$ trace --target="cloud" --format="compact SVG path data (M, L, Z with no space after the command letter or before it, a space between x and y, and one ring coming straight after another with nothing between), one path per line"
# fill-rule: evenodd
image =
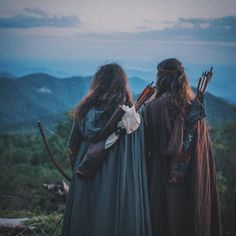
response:
M52 91L46 87L42 87L36 90L39 92L42 93L52 94Z
M180 18L175 21L162 22L168 26L163 29L150 29L148 25L141 27L137 28L137 32L118 32L106 33L77 34L76 36L81 39L86 39L98 41L123 43L130 42L150 42L154 41L163 42L169 42L180 43L182 42L188 44L195 43L202 44L200 43L209 44L215 44L217 45L222 44L232 46L236 45L236 16L227 16L227 17L211 19L193 18Z
M197 18L187 19L183 18L179 18L178 24L180 22L186 23L190 23L194 25L198 25L206 22L206 20Z
M178 27L181 27L181 24L184 23L188 23L192 24L195 29L200 28L206 28L201 26L204 25L209 25L207 26L212 28L210 29L232 29L236 30L236 16L226 16L226 17L211 19L204 19L194 18L190 19L180 18L176 24L174 24Z
M188 18L190 19L181 18L175 23L174 27L169 29L170 30L164 30L163 33L169 33L174 32L175 36L177 37L181 35L184 36L191 36L195 39L205 41L217 41L232 42L236 42L236 16L229 16L225 17L212 19ZM185 26L187 24L191 26L187 30Z
M59 27L63 28L77 26L80 22L80 21L79 17L75 16L50 16L44 11L38 8L25 8L24 11L25 14L17 15L10 17L4 18L0 18L0 28L25 28L46 27Z
M42 10L43 9L37 8L24 8L24 11L27 13L40 16L44 17L48 17L48 16L47 12Z
M192 18L180 18L176 21L168 22L169 26L162 30L141 30L136 33L125 34L123 38L127 36L131 39L142 40L181 40L185 39L188 41L196 41L225 42L229 42L233 43L236 42L236 16L229 16L225 17L212 19Z

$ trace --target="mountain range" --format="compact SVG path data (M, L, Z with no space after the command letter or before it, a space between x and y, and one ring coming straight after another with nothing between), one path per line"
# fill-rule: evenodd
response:
M35 125L37 120L41 120L47 124L47 126L51 126L63 119L65 113L71 111L86 93L88 91L92 77L90 76L83 77L81 76L77 76L61 79L42 73L38 73L36 74L32 74L16 79L9 78L6 76L0 76L0 131L12 131L32 129ZM236 107L223 100L208 93L206 96L207 112L208 116L207 117L208 123L213 126L236 121ZM135 98L147 84L147 82L137 77L129 77L129 84Z

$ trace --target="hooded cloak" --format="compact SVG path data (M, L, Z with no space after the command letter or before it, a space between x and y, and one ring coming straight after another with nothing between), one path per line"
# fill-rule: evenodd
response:
M207 128L204 120L197 121L193 141L189 152L190 158L186 172L183 180L172 184L169 180L173 160L177 159L182 146L182 141L184 129L183 121L173 109L167 95L163 94L160 98L156 98L147 105L143 112L146 122L146 137L148 180L149 190L150 210L153 234L155 236L220 236L221 232L218 195L217 188L213 152Z
M74 123L69 141L69 146L73 148L77 147L79 150L74 164L72 181L71 182L65 210L62 235L69 236L151 236L151 226L148 197L145 155L144 138L144 128L143 121L138 130L129 135L122 135L120 139L110 149L107 157L98 171L94 179L87 181L80 179L75 172L93 138L102 130L107 120L104 119L104 110L94 108L89 111L83 120Z

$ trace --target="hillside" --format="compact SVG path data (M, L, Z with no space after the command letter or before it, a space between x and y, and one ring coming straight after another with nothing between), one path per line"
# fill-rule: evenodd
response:
M55 124L62 119L65 113L73 109L75 106L87 92L91 81L91 77L73 77L61 79L45 74L38 73L25 76L16 80L4 78L0 78L0 131L8 131L28 128L32 128L39 119L45 122L50 126ZM234 122L236 119L236 108L222 99L207 93L206 99L208 118L207 116L208 122L212 125L217 125L224 122ZM147 83L146 81L136 77L129 78L129 83L133 94L136 95L140 93Z
M23 77L18 80L0 79L0 120L1 122L0 129L14 129L18 126L23 127L33 125L31 124L40 119L53 123L61 119L63 113L75 106L75 105L87 91L90 82L90 78L82 77L73 77L66 79L60 79L44 74L34 74Z

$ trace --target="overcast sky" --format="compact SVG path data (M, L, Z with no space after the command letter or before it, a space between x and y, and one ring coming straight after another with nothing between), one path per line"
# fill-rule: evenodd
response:
M95 60L102 61L106 60L154 62L169 57L177 57L186 62L200 64L204 63L219 64L235 64L236 58L236 0L123 0L118 1L108 0L69 0L65 1L59 0L0 0L0 55L2 60L12 58L31 58L71 60L75 59L82 60Z

